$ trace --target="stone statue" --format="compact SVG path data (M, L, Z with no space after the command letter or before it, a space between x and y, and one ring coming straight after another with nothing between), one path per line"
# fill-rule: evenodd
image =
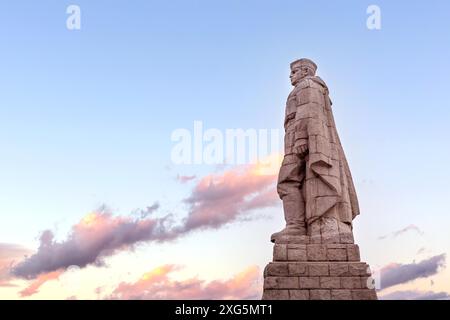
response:
M262 299L267 300L373 300L377 299L374 281L368 264L361 262L359 247L354 241L352 227L353 220L359 213L358 201L347 161L338 136L332 113L328 89L324 81L315 75L317 67L315 63L308 59L300 59L291 64L291 81L294 88L287 99L285 123L285 154L279 174L278 185L278 192L283 204L286 226L283 230L272 235L271 240L274 244L272 261L264 268L264 288Z
M327 85L321 78L315 75L317 68L316 64L308 59L300 59L291 64L291 82L294 87L287 100L284 125L285 129L285 154L279 174L277 190L282 201L286 223L286 228L279 232L272 235L273 243L278 237L293 236L310 236L314 243L338 243L342 242L349 243L353 242L352 229L352 221L359 212L358 201L347 161L338 136L331 108L331 102Z

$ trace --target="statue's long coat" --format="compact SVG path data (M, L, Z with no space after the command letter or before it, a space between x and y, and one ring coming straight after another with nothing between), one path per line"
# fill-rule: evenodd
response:
M302 187L306 205L306 220L309 225L322 216L333 217L344 223L351 224L355 216L359 214L359 207L354 185L347 161L337 132L331 108L331 101L328 94L328 89L323 80L317 76L303 78L290 94L287 104L285 126L286 130L285 141L285 154L293 154L299 145L307 143L309 150L306 160L305 179Z

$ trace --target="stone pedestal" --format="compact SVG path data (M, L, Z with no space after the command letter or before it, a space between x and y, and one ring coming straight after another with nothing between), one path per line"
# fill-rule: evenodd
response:
M272 261L264 269L264 285L263 300L377 300L369 266L365 263L360 261L359 245L349 243L343 244L339 243L323 244L311 243L309 237L292 237L275 242Z

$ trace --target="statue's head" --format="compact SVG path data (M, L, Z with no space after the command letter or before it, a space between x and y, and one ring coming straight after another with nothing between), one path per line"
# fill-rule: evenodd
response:
M299 82L300 80L308 76L314 76L316 72L317 68L317 66L312 60L304 58L302 58L291 63L290 68L291 66L291 72L290 76L292 86L296 86Z

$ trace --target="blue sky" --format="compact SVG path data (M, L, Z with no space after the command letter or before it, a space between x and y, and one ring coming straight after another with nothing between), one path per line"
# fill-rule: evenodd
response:
M330 87L336 121L353 174L363 213L355 222L355 233L366 261L379 266L392 262L411 263L420 247L429 247L433 254L448 252L450 238L446 229L450 222L448 206L450 171L450 151L448 147L450 110L448 95L450 79L449 2L445 1L424 2L390 1L132 1L17 1L0 3L0 86L2 90L0 97L0 242L21 244L35 250L39 233L48 228L56 230L57 237L64 238L69 228L87 213L104 203L122 215L160 201L160 213L187 214L181 200L189 194L190 188L175 181L176 174L201 175L217 170L211 166L173 166L169 155L173 146L170 135L177 128L191 129L195 120L203 121L206 128L282 129L285 100L290 90L289 63L300 57L309 57L319 64L318 73ZM264 240L282 225L280 207L266 212L272 219L262 219L221 230L225 237L236 237L249 227L254 233L243 238ZM424 232L424 236L410 235L387 246L378 237L411 224L417 225ZM66 27L66 7L75 3L81 7L81 30L69 31ZM366 9L371 3L381 7L382 30L368 30ZM270 257L271 247L267 242L264 248L247 259L262 266ZM215 233L192 235L188 240L200 249ZM166 249L174 255L184 250L182 243ZM222 248L225 252L241 241L234 240ZM235 261L229 270L242 269ZM248 248L259 248L255 241ZM148 247L143 256L155 248Z

